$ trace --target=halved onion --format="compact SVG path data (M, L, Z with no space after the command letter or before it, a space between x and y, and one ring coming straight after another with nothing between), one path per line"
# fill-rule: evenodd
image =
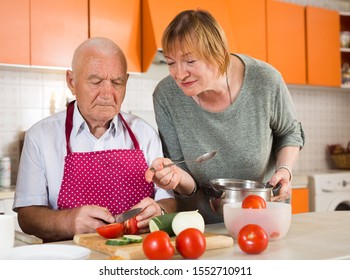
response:
M172 224L172 228L175 234L176 235L177 235L183 230L189 228L196 228L202 232L203 234L205 229L205 225L203 217L197 210L194 211L187 211L179 212L173 219Z

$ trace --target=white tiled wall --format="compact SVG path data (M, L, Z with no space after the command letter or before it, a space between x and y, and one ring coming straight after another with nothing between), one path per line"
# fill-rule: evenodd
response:
M61 70L45 70L33 68L25 68L5 66L0 66L0 156L10 155L12 164L12 183L15 183L18 165L20 147L19 143L24 131L37 121L47 116L64 109L67 99L72 97L65 83L65 72ZM332 167L327 156L326 149L327 144L334 143L339 143L345 146L350 139L350 90L325 88L289 86L295 104L298 116L303 125L306 136L306 146L302 151L295 170L300 172L326 169ZM131 112L142 117L152 125L156 127L151 96L154 88L160 79L167 75L167 67L163 65L152 65L150 70L143 74L131 74L127 88L127 94L122 109L127 112ZM313 5L337 10L350 11L350 1L324 0L285 0L283 1L304 5Z
M63 71L53 70L45 70L4 66L0 66L0 156L8 155L11 157L12 169L12 183L15 183L19 157L20 147L19 143L21 138L23 138L23 132L27 130L32 124L45 117L64 108L68 90L65 84L65 75Z
M21 68L0 67L0 156L10 155L12 163L12 182L15 183L19 156L19 141L22 136L22 132L28 129L32 124L46 116L64 109L67 96L71 98L69 90L65 84L65 72L56 70L44 70ZM345 146L350 139L350 90L329 88L293 86L288 86L295 104L297 115L304 128L306 136L306 144L300 155L295 171L303 172L327 169L332 167L326 151L327 144L339 143ZM156 128L151 97L154 88L160 79L167 75L167 67L163 65L152 65L148 73L142 74L131 74L127 88L127 94L122 109L127 112L131 112L142 117Z
M306 137L306 143L304 149L301 151L299 160L295 170L298 171L322 170L330 168L335 168L327 152L327 144L341 144L345 147L350 139L350 89L340 89L309 87L305 87L289 86L290 91L295 104L297 115L303 126Z

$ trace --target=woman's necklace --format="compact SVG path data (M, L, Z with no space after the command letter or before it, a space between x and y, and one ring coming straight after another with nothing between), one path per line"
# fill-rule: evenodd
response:
M228 80L228 76L226 71L226 81L227 87L229 94L230 101L230 105L232 105L233 102L231 93L230 86Z
M228 76L226 71L226 83L228 91L230 101L230 105L232 105L233 102L230 88L228 80ZM201 108L202 108L200 96L198 94L198 103Z

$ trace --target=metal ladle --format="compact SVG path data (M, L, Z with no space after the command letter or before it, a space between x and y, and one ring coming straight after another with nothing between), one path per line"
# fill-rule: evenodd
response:
M164 165L163 168L172 167L170 166L181 164L179 163L190 162L202 163L214 157L217 153L217 151L212 151L207 153L206 153L202 155L195 159L189 160L185 160L171 163L171 164ZM156 172L156 170L152 167L149 169L154 172Z

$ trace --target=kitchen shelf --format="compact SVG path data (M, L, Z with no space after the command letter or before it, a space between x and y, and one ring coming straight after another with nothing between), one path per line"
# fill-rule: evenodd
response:
M350 88L350 47L341 47L340 49L341 61L341 80L342 78L341 84L341 88ZM342 32L346 31L350 32L350 12L339 12L340 18L340 32Z
M350 48L340 48L340 51L343 52L350 52Z
M350 12L346 12L342 11L338 13L341 15L339 16L345 16L343 17L349 16L350 18Z

